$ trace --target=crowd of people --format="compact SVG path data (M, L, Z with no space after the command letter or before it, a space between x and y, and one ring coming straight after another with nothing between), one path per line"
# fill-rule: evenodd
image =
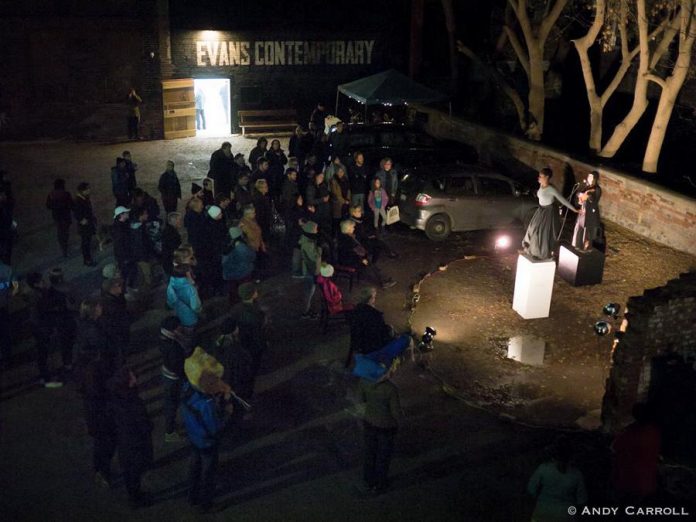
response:
M188 441L191 447L189 502L204 512L213 507L220 442L229 426L243 422L268 345L268 316L259 305L260 281L284 263L293 278L302 280L303 296L297 321L314 321L322 315L348 315L351 339L345 367L354 368L357 355L375 353L398 337L375 305L378 285L387 289L396 283L379 268L380 258L399 256L387 242L386 209L396 198L399 179L391 159L384 157L377 172L370 172L363 154L357 151L349 155L342 122L329 137L323 127L322 105L313 113L310 133L297 128L286 155L278 139L259 138L248 159L226 142L211 155L209 175L200 183L192 183L190 195L185 197L172 160L158 179L159 200L138 186L138 165L126 150L110 170L114 201L113 222L99 226L91 204L89 182L78 183L74 198L66 189L65 179L57 179L45 203L55 222L58 243L64 256L70 256L70 227L76 222L84 265L94 267L95 235L101 248L111 239L115 263L105 266L100 294L77 303L60 269L26 275L23 289L10 269L14 230L12 190L3 173L0 182L0 323L4 363L11 350L8 303L18 296L26 300L36 347L39 383L46 388L59 388L69 381L75 382L83 397L85 422L93 442L93 467L95 484L106 487L113 483L112 460L117 452L129 500L133 508L149 504L151 499L141 488L141 478L153 461L152 421L138 392L138 379L129 363L132 348L130 300L165 287L167 308L172 312L161 321L159 331L166 445ZM398 390L391 380L394 366L376 379L361 378L358 396L366 402L364 491L374 495L387 490L390 462L401 411ZM578 505L587 501L581 474L571 465L567 447L560 446L549 463L539 468L530 481L529 492L540 500L539 521L566 500ZM222 324L209 336L201 335L205 302L220 295L230 302ZM374 286L362 286L354 303L348 302L333 278L340 273L357 276ZM60 347L63 369L51 372L47 354L54 342ZM652 484L637 486L644 497ZM626 460L632 449L616 453ZM616 443L625 449L626 436ZM643 467L652 469L654 457ZM624 473L622 483L632 482Z

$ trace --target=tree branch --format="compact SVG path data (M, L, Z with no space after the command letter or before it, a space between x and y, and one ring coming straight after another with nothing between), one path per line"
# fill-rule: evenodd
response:
M595 10L595 15L592 23L587 33L583 37L573 40L572 41L576 48L587 50L594 44L598 37L605 20L606 0L597 0Z
M666 87L666 80L661 77L655 74L646 74L644 77L649 81L651 81L656 84L660 86L663 89L667 88Z
M668 51L670 45L679 31L681 23L681 17L675 14L671 19L667 18L662 22L667 22L661 39L657 46L653 52L649 65L650 70L654 69L667 51Z
M546 17L542 21L539 30L538 37L541 42L545 42L551 30L560 16L564 8L565 8L569 0L556 0L552 8Z
M530 70L529 59L519 39L513 30L505 25L504 30L517 57L528 78L530 76Z

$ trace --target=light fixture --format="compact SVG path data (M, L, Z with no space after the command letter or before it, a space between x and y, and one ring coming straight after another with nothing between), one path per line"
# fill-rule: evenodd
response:
M601 336L605 336L612 331L612 326L609 322L605 321L597 321L593 326L594 331L596 335Z
M616 303L609 303L604 306L602 310L605 315L612 318L616 319L618 316L621 308L620 304Z
M509 235L499 235L495 240L495 251L501 251L506 250L510 247L512 243L511 239Z

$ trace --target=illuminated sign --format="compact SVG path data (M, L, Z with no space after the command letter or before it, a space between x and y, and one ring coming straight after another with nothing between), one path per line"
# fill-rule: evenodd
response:
M195 45L196 63L197 67L263 66L324 65L356 65L371 64L375 40L342 40L320 41L253 41L213 40L196 40Z

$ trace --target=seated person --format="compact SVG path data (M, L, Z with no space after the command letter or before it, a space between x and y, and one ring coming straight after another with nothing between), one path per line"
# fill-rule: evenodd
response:
M356 270L377 282L385 289L393 286L397 283L392 279L383 277L378 268L369 262L367 249L361 244L355 236L355 223L351 220L345 220L340 223L340 233L338 239L338 243L337 254L338 264L352 268Z
M363 208L359 205L352 205L350 208L350 218L355 224L355 236L362 245L366 247L370 255L372 263L376 264L382 252L386 252L390 258L395 258L399 256L386 242L379 238L374 228L370 228L368 224L363 219Z
M329 315L335 315L344 312L349 311L353 309L353 305L349 303L343 303L343 296L337 285L333 282L332 277L334 273L334 266L323 262L320 270L320 274L316 278L317 285L319 286L325 301L326 301Z

